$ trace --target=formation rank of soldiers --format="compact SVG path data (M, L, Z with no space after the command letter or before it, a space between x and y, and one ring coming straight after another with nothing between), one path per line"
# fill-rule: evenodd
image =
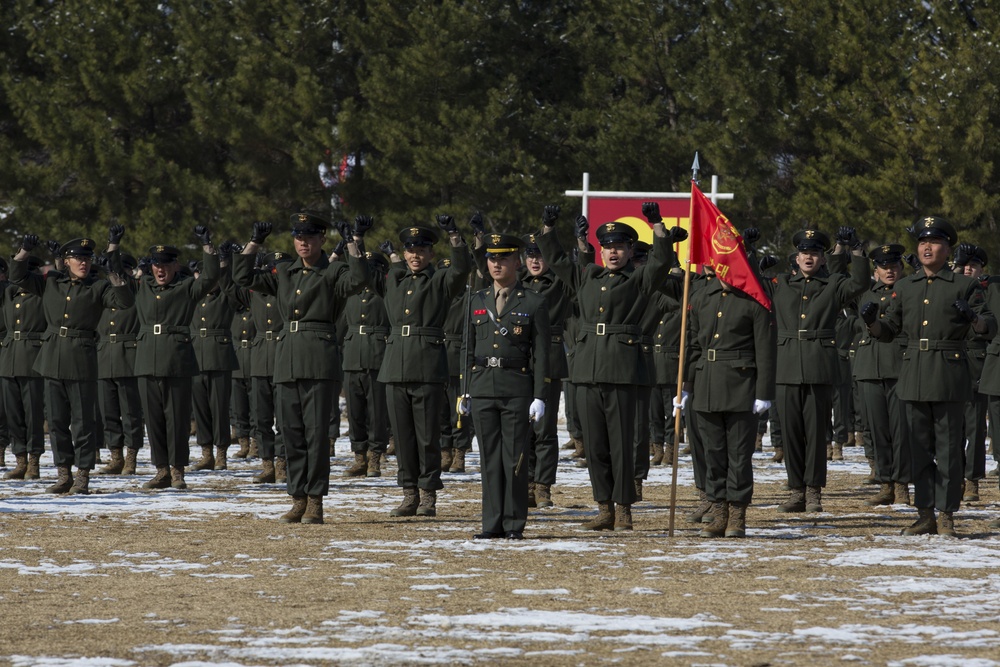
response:
M443 470L461 471L475 432L482 458L482 539L522 539L530 507L551 507L558 459L556 409L563 394L571 440L589 471L598 514L583 524L587 530L628 530L650 466L674 461L675 413L683 413L700 501L686 520L702 524L702 537L744 537L753 490L752 457L770 420L775 461L784 461L790 493L780 512L821 512L828 465L848 440L862 441L878 491L868 505L912 502L919 517L903 534L955 533L954 514L986 476L986 423L1000 424L1000 338L993 312L1000 308L1000 281L984 276L985 251L959 241L954 227L940 217L925 217L910 229L916 253L895 242L873 248L866 259L854 229L841 227L833 240L818 229L796 233L790 273L763 278L777 261L765 256L758 265L772 311L708 271L692 279L686 319L681 317L684 283L673 248L687 232L664 227L655 202L641 208L654 233L651 247L628 225L610 222L596 229L601 263L587 241L589 222L581 215L572 227L574 247L566 248L556 232L560 208L545 207L541 232L524 235L488 234L478 213L470 221L476 241L471 252L451 216L437 215L437 228L416 225L399 231L400 254L388 240L376 251L363 248L373 220L365 215L338 226L341 242L327 255L328 220L307 211L291 216L295 255L261 252L273 225L257 221L245 247L228 240L216 249L207 226L194 227L204 258L194 266L182 268L177 247L157 244L140 261L118 249L126 229L114 224L103 251L92 238L47 244L56 266L43 274L35 235L26 235L8 267L3 261L0 443L16 456L6 480L38 480L46 418L57 478L48 493L86 494L102 443L111 453L104 474L136 474L136 454L147 436L156 473L142 487L185 489L192 419L202 456L192 469L225 469L231 438L241 445L236 457L261 456L256 483L285 482L293 503L282 522L322 523L343 388L354 462L343 475L379 477L392 434L403 498L391 516L434 516ZM687 319L684 383L677 388L681 320ZM746 229L743 240L751 252L760 233ZM450 257L434 258L443 233Z

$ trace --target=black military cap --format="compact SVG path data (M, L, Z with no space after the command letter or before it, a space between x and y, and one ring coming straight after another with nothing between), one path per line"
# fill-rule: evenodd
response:
M174 262L178 259L180 252L175 246L167 245L157 245L149 247L148 253L155 264L166 264Z
M94 240L87 238L77 238L66 243L59 249L59 255L63 257L93 257L96 244Z
M271 267L281 263L290 262L294 259L292 255L288 253L277 251L264 255L263 260L264 265Z
M537 243L537 238L538 234L534 233L530 233L522 236L521 239L524 243L524 250L526 255L531 256L537 256L542 254Z
M292 236L311 235L325 235L330 223L323 217L317 213L306 211L302 211L291 216L291 221L292 225L291 232Z
M137 259L133 255L126 253L120 253L120 257L122 266L128 269L133 270L137 267Z
M902 263L902 256L905 251L904 245L892 243L880 246L875 248L869 252L869 257L876 266L883 267L895 264Z
M607 222L598 227L596 234L599 243L603 246L619 243L635 243L638 239L638 232L628 224L619 222Z
M964 266L973 261L978 262L985 268L988 258L986 251L981 247L977 245L963 243L958 246L954 258L954 262L956 266Z
M366 251L365 256L371 267L376 268L384 272L388 271L389 267L389 261L383 253L376 251Z
M405 248L410 248L420 246L433 246L439 239L438 234L433 230L429 228L418 226L414 226L400 230L399 237Z
M485 248L487 255L497 258L507 256L513 253L519 253L525 244L519 237L509 234L489 234L484 237L485 244Z
M815 251L826 252L830 247L830 237L822 231L809 229L797 232L793 237L793 243L798 251Z
M938 216L927 216L917 220L913 228L918 241L925 238L940 238L948 241L949 245L954 246L958 243L958 236L954 227L944 219Z
M646 262L649 253L651 249L651 245L641 241L636 241L633 247L632 259Z
M34 255L30 255L27 260L29 270L34 271L40 269L43 264L42 259Z

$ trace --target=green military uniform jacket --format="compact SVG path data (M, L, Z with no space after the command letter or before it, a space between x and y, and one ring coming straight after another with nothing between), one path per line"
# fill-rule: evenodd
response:
M643 376L639 365L643 363L640 322L649 301L649 295L667 280L674 257L671 241L654 235L653 249L645 266L636 268L629 264L622 269L613 271L595 264L578 267L565 253L553 231L536 237L543 256L556 275L575 291L580 309L580 327L575 341L571 380L575 384L638 384Z
M729 290L716 278L708 277L701 288L691 295L689 318L690 340L685 378L694 383L693 408L700 412L749 412L753 410L754 399L773 400L775 395L776 351L776 335L772 314L750 296L738 290Z
M473 328L468 348L470 373L469 392L472 397L532 397L545 400L550 339L550 325L548 317L548 304L543 296L525 288L519 281L513 285L502 312L496 313L496 292L493 286L475 293L470 297L469 314Z
M546 300L550 330L550 346L549 350L547 376L552 379L566 379L569 374L564 338L567 320L572 317L575 294L570 286L558 278L550 268L538 276L531 276L525 268L520 274L520 280L525 289L541 294Z
M1000 396L1000 332L988 343L979 388L980 393L991 396ZM1000 276L992 276L985 280L984 295L986 307L991 313L1000 312Z
M249 379L251 376L250 372L252 355L252 344L256 334L256 329L249 308L241 302L235 307L230 329L238 363L238 369L233 371L233 379Z
M853 368L854 379L867 381L876 380L898 379L902 360L902 354L906 347L907 340L904 334L889 342L882 342L870 335L863 321L859 317L855 322L855 327L861 334L854 357ZM889 307L898 297L895 285L889 285L876 281L872 287L859 298L859 308L868 303L877 303L879 307L878 316L879 320L883 320Z
M354 295L348 299L345 309L345 317L347 330L344 336L343 351L343 371L356 372L380 369L385 353L386 342L390 331L390 325L383 299L373 286L367 284L360 294Z
M97 344L98 340L97 330L104 308L130 308L134 302L133 292L128 283L114 288L108 280L89 276L81 280L71 279L68 273L52 270L43 275L28 271L28 261L12 260L11 265L11 281L42 298L42 305L48 325L43 345L35 362L35 370L44 377L62 380L96 380L98 376Z
M652 344L655 379L656 385L676 385L678 380L680 335L682 315L679 303L672 299L660 293L653 293L651 297L649 307L659 314L660 318L653 334Z
M966 352L966 339L972 326L951 305L958 299L965 299L988 326L988 337L996 334L997 324L986 304L980 282L973 278L953 273L950 269L944 268L931 278L922 270L898 280L895 285L898 298L892 301L881 322L880 341L889 342L899 334L905 334L909 340L903 352L897 391L900 400L919 402L966 402L972 399L973 382Z
M272 272L254 271L254 255L233 256L233 279L238 284L273 297L285 321L283 329L278 333L273 382L284 383L305 379L336 380L340 375L340 357L335 325L349 296L360 292L369 279L368 261L349 256L346 262L330 262L325 250L314 267L306 267L300 257L293 262L280 264ZM262 329L258 321L258 337Z
M818 384L833 385L840 381L838 350L835 338L835 329L838 313L870 286L869 263L864 257L851 255L850 276L822 273L812 276L782 274L772 279L769 288L776 320L778 352L776 382L780 384Z
M0 377L40 377L33 367L43 344L47 323L42 307L41 298L17 285L7 282L2 290L3 302L3 316L6 326L6 333L0 345Z
M136 308L133 303L132 307L122 309L114 307L104 309L101 315L98 331L100 338L97 345L98 359L98 379L108 379L130 377L135 377L135 362L139 324ZM136 281L130 277L124 278L135 292Z
M192 343L200 372L232 371L239 368L230 328L234 312L234 308L225 288L231 281L231 274L228 266L221 269L219 289L215 289L199 300L191 324Z
M151 275L143 275L137 283L135 302L140 326L136 356L135 369L137 376L167 377L194 377L200 373L192 344L190 324L199 301L215 287L220 275L219 259L217 255L204 254L201 273L198 278L184 277L178 273L168 285L159 286Z
M378 379L382 383L416 382L446 384L449 376L443 326L452 300L464 290L467 277L471 269L471 260L467 246L451 246L451 264L447 269L437 270L431 265L415 274L402 262L394 262L386 278L386 293L384 299L391 326L385 354Z

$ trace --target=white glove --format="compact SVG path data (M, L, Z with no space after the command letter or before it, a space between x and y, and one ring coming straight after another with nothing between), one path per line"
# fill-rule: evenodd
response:
M770 409L772 402L765 400L755 399L753 409L753 413L758 415Z
M537 421L541 420L545 412L545 404L543 400L535 398L532 402L529 408L529 421Z
M466 416L470 414L471 399L470 395L466 394L459 397L457 400L456 410L458 414Z
M690 397L690 392L683 390L681 392L681 397L679 400L675 397L673 401L673 405L675 412L680 410L681 414L686 414L686 407L689 401Z

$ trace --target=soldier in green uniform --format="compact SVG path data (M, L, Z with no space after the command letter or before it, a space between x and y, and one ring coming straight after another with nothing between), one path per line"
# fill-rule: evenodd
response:
M136 286L136 310L140 326L136 350L135 371L140 380L140 390L152 461L157 473L142 486L146 489L187 489L183 470L189 462L189 441L192 405L192 383L199 370L192 344L190 324L198 302L216 285L220 272L219 260L211 241L211 232L205 225L197 225L193 230L203 249L202 271L198 278L182 277L178 248L168 245L156 245L149 248L149 264L141 263L144 268Z
M705 492L712 504L711 521L699 534L703 537L745 537L747 508L752 500L753 488L752 460L758 415L769 409L774 397L776 335L772 315L766 308L744 292L734 289L716 277L708 274L702 287L690 299L689 327L691 335L685 381L686 389L693 392L692 405L704 455L706 471Z
M438 272L433 265L433 247L439 236L433 229L417 226L405 228L398 233L403 246L403 262L393 264L386 279L385 303L391 326L385 354L378 379L387 386L387 399L398 464L397 482L404 492L402 503L390 512L392 516L436 516L436 490L443 488L441 481L440 423L444 388L448 380L448 371L443 326L451 302L465 287L471 264L469 252L451 216L437 215L438 225L448 234L451 250L451 266Z
M237 303L230 299L227 288L232 281L229 263L234 248L231 243L225 242L219 246L220 274L219 284L200 299L191 322L192 343L199 370L192 383L193 410L196 424L196 441L202 451L202 457L191 470L227 470L227 453L230 442L229 408L232 389L232 372L238 368L238 361L232 342L230 326Z
M100 388L100 401L105 439L112 458L108 465L99 470L99 474L136 474L137 452L143 447L144 433L141 398L138 381L135 371L135 359L139 326L135 305L128 309L108 308L103 311L98 329L100 337L97 348L98 356L98 376ZM137 260L131 255L122 253L120 262L128 275L124 278L134 287L134 279L132 275L137 266ZM117 234L125 231L121 224L112 227L109 243L116 243Z
M44 380L34 369L34 364L42 345L47 325L40 298L34 294L13 283L7 283L3 289L3 314L7 332L0 346L0 375L3 379L3 397L12 451L15 455L16 466L5 474L4 479L35 480L40 478L40 457L44 450ZM38 272L42 260L32 254L28 260L28 271Z
M472 424L470 419L461 420L455 406L460 393L461 378L464 371L462 353L463 333L468 324L467 313L468 294L477 280L475 272L470 272L468 279L469 286L453 298L443 325L448 363L448 382L445 388L445 397L442 402L441 430L442 472L465 472L465 457L472 447ZM450 258L442 258L437 265L437 270L446 270L450 265Z
M989 421L991 426L994 451L995 456L1000 443L998 437L1000 426L1000 331L987 346L979 387L980 393L987 396L988 402ZM1000 312L1000 276L992 276L985 280L985 299L987 309L992 313ZM995 529L1000 528L1000 517L990 523L990 527Z
M389 260L379 251L368 251L366 254L371 280L359 293L348 298L345 310L347 332L344 338L343 359L349 434L355 461L343 474L348 477L360 476L381 477L381 457L385 454L388 444L388 412L385 386L377 379L383 358L390 327L383 300L385 289L385 276L389 269Z
M639 366L642 362L640 320L648 304L648 295L666 282L674 257L672 243L686 238L686 231L676 227L666 233L656 203L645 203L642 210L654 228L654 249L646 266L635 268L630 263L632 247L638 236L636 231L625 223L606 223L597 228L604 266L592 264L579 268L567 256L554 233L554 227L546 223L538 240L543 256L559 278L574 287L580 309L581 327L577 336L572 379L578 390L577 406L583 425L584 442L594 497L599 506L599 515L583 527L592 530L632 530L631 506L635 500L634 472L635 386L640 379ZM577 238L588 223L581 215L577 222Z
M980 381L990 339L970 330L967 342L967 355L973 381L972 398L965 408L965 427L966 439L963 501L975 502L980 500L979 483L986 475L986 452L988 397L979 391ZM955 272L982 281L983 272L988 260L985 250L973 244L960 243L955 250L953 263Z
M241 254L234 257L234 280L238 284L273 296L286 320L278 341L274 380L281 387L278 394L280 421L288 464L287 490L293 501L292 507L280 520L290 523L323 523L323 496L328 495L330 467L328 431L336 376L340 371L341 361L335 333L335 324L349 297L360 292L369 280L368 265L358 248L363 236L372 225L371 217L357 216L353 230L347 224L340 229L350 255L347 262L331 262L322 247L329 222L316 214L302 212L292 216L292 230L297 260L275 267L274 273L254 272L254 254L272 230L269 222L254 222L253 235Z
M10 444L10 439L6 416L2 400L2 395L4 380L0 375L0 467L6 468L6 451ZM8 268L6 261L0 258L0 293L7 286L8 282L7 278ZM0 316L0 342L6 337L6 325L2 316Z
M897 392L905 407L909 429L914 492L913 501L918 510L918 520L903 531L905 535L934 534L955 535L953 513L959 509L962 493L965 405L971 398L972 379L966 353L969 329L991 338L997 331L997 323L984 302L982 286L976 279L956 274L947 267L948 258L959 237L952 225L940 217L928 216L918 221L913 228L917 239L917 257L923 269L896 282L897 296L881 319L876 303L865 304L860 313L872 336L887 343L901 333L907 335L907 346L903 353ZM941 516L935 517L935 507Z
M52 270L44 277L29 270L28 255L38 243L37 236L27 235L12 262L11 281L40 297L48 326L45 342L35 362L34 369L46 379L45 390L49 432L59 479L47 489L49 493L89 493L89 477L97 459L96 434L99 426L95 419L97 395L97 328L104 308L130 308L134 299L132 291L121 276L122 269L116 243L110 244L112 268L107 280L97 279L90 274L96 243L88 238L73 239L58 250L65 263L65 271ZM77 467L76 478L72 476L72 465Z
M863 419L867 427L874 457L875 481L880 484L880 492L865 502L869 505L890 505L894 503L909 503L908 484L911 478L909 435L903 405L899 399L897 385L903 353L907 345L906 335L901 335L891 342L881 342L868 334L867 329L859 319L857 324L862 330L854 360L853 373L857 382ZM870 303L877 306L877 319L882 319L890 306L898 297L896 283L902 278L904 246L897 244L886 244L872 250L869 254L875 268L875 283L860 298L858 307L863 308Z
M544 296L525 288L517 278L523 241L512 235L486 234L487 276L493 285L470 296L468 308L472 326L465 344L468 360L464 366L470 368L469 393L480 449L483 492L483 531L474 537L482 539L500 538L522 539L528 511L528 477L527 462L530 422L544 418L549 349L551 338L547 304Z
M634 482L636 501L643 501L643 484L648 475L651 463L651 402L652 390L656 383L656 372L653 348L653 340L662 317L662 310L667 300L663 294L655 292L649 295L650 301L640 320L642 359L640 366L640 379L636 387L636 414L634 468ZM637 268L646 264L651 245L637 240L633 246L632 265Z
M253 341L256 336L256 330L249 306L235 295L235 283L230 283L229 295L236 301L230 329L239 367L233 371L230 410L230 420L233 432L231 443L234 439L239 448L233 457L245 460L249 456L251 448L251 437L256 443L256 435L252 428L251 413L252 378L250 373ZM242 252L242 247L237 245L233 247L233 252Z
M831 419L833 386L839 375L839 363L834 330L838 313L869 287L870 277L867 262L860 254L860 244L852 227L840 227L834 257L844 254L850 246L854 248L849 275L827 272L825 251L830 247L830 238L819 230L802 230L794 235L797 271L794 275L785 274L774 277L769 285L777 327L778 349L776 400L781 426L784 459L790 492L789 500L778 507L781 512L822 512L821 492L827 481L826 448Z

